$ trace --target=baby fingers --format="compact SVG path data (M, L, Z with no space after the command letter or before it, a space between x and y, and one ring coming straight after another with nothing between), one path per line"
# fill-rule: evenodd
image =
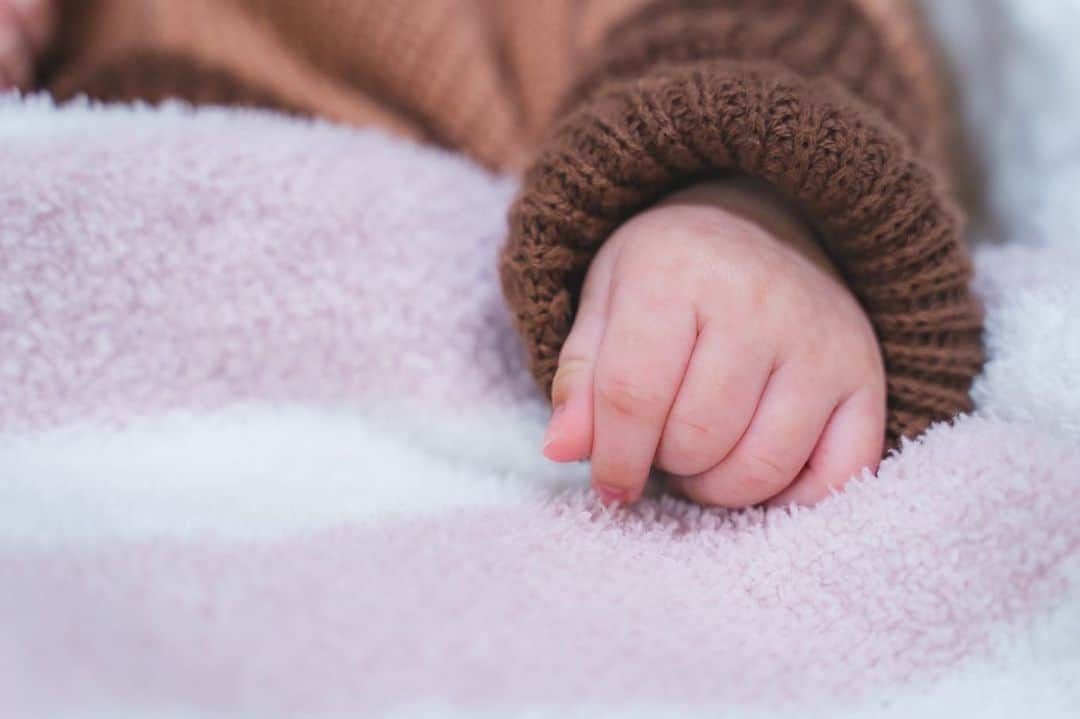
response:
M613 284L608 321L597 360L594 387L594 429L592 456L592 482L597 494L607 501L636 501L646 483L667 417L686 369L697 335L696 315L692 307L681 301L662 275L645 273L641 276L630 275L627 282Z
M788 363L780 367L772 374L762 394L749 426L730 453L712 469L693 477L673 480L677 488L699 503L727 507L743 507L760 503L780 493L792 483L806 464L837 402L835 397L821 391L820 382L812 371Z
M656 459L656 466L673 475L688 477L700 474L715 466L725 458L748 427L769 375L772 357L766 343L740 339L728 327L706 324L700 332L687 370L664 428Z
M607 321L612 269L614 254L608 247L598 254L586 275L572 328L560 352L558 367L552 383L551 396L553 411L544 440L543 452L546 457L557 462L577 461L588 458L592 452L593 430L593 385L596 361Z
M789 504L812 505L828 496L830 492L840 489L851 477L856 476L865 468L875 471L883 450L886 403L883 389L876 384L865 386L839 405L833 413L807 465L789 487L768 501L770 506L781 506Z

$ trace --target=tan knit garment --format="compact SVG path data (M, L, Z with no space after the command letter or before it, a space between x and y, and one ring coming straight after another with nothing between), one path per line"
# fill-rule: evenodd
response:
M255 104L367 125L464 150L491 167L526 170L500 266L505 292L540 386L547 391L572 320L577 292L590 259L616 226L663 195L694 180L738 171L767 180L805 213L875 324L889 373L889 442L970 407L968 386L981 364L979 311L968 290L970 267L947 185L947 116L931 53L910 0L120 0L65 0L59 42L44 80L62 98L81 92L105 99L182 97L197 102Z

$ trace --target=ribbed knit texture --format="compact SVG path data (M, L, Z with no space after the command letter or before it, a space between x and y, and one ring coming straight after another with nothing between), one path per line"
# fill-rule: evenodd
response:
M850 1L762 3L672 0L656 2L613 33L607 51L580 85L566 115L529 172L511 218L511 237L503 252L501 269L505 290L533 360L532 368L542 389L549 391L559 352L572 324L577 293L593 254L619 224L686 182L737 171L769 182L807 216L873 322L881 343L888 377L887 444L970 408L968 389L981 364L981 314L967 287L972 269L960 238L961 219L944 184L935 149L941 121L900 70L889 63L874 25Z
M576 294L593 254L617 225L667 193L692 181L738 171L769 182L807 217L873 321L882 345L889 379L889 443L969 408L968 387L981 364L979 312L967 289L970 269L948 187L948 119L933 58L908 0L548 0L536 3L496 0L314 0L63 0L60 42L45 80L61 98L83 92L104 100L179 97L196 102L257 104L371 126L461 149L494 169L527 168L499 268L515 322L529 350L533 372L542 390L548 392L560 349L572 323Z

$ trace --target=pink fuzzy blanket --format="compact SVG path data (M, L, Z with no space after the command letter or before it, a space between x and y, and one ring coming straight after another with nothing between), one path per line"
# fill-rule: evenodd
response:
M528 380L497 287L493 264L514 182L486 174L459 157L378 135L241 111L72 106L0 97L0 716L566 716L953 716L1080 715L1080 419L1080 250L1056 239L1070 230L1047 222L1040 243L978 250L978 290L987 303L990 362L976 389L979 412L939 426L814 510L710 512L667 498L608 513L585 490L585 468L548 465L538 452L546 410Z

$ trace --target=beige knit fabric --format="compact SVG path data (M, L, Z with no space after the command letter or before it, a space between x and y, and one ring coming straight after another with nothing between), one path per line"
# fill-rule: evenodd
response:
M60 0L61 28L46 82L62 98L82 92L111 99L182 96L201 102L256 102L360 125L378 125L399 133L463 149L492 167L521 168L553 121L562 100L614 28L654 1L638 0ZM878 27L890 61L917 91L919 107L933 107L923 119L934 124L944 115L939 102L928 99L939 90L910 0L847 0L852 7L867 6L866 16ZM746 6L808 5L799 1L739 0ZM199 88L203 75L216 78L213 89ZM702 12L731 3L698 2Z

